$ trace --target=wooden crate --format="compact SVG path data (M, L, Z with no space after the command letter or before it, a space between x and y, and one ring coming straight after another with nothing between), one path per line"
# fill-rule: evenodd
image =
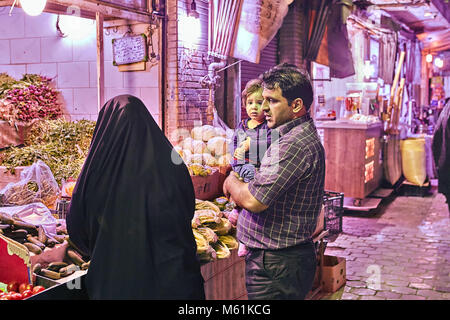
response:
M205 177L201 176L190 176L194 187L195 195L196 199L203 200L212 200L219 196L218 188L220 175L219 169L213 168L211 174Z
M15 126L11 126L8 122L4 121L0 121L0 150L12 146L16 146L24 144L24 140L27 134L31 124L18 123L17 122Z
M0 166L0 190L2 190L7 184L11 182L15 183L19 181L21 173L26 167L17 167L15 168L15 172L16 173L12 174L8 171L7 170L5 166Z
M245 282L245 258L237 255L237 250L232 250L230 258L224 259L220 259L206 264L201 267L201 271L204 281L205 295L207 300L248 300ZM320 242L319 248L317 253L318 257L318 264L316 274L315 282L312 289L308 294L306 300L316 299L317 294L323 289L321 283L322 277L321 268L325 249L323 239L328 235L327 231L323 230L313 238L313 242Z
M220 259L206 264L201 267L201 272L205 282L204 284L206 300L247 300L247 294L245 284L245 258L237 256L237 250L232 250L230 258L224 259Z

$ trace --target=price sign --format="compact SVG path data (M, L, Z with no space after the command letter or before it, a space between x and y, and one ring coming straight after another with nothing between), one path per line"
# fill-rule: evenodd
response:
M149 60L148 59L147 46L147 39L145 34L134 36L127 36L122 38L112 39L113 55L113 65L122 65L145 61Z

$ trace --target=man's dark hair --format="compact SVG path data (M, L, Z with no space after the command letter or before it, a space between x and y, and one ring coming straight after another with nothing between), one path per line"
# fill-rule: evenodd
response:
M301 98L307 111L309 110L313 100L313 91L310 77L307 71L299 68L295 65L287 63L283 63L278 65L263 73L260 77L263 82L263 87L272 90L276 88L280 88L283 95L287 100L290 105L296 98Z

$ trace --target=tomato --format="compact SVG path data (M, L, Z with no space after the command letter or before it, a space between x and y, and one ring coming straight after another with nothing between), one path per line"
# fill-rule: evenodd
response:
M41 286L36 286L32 289L32 293L35 294L36 294L44 290L45 290L45 288Z
M10 295L9 294L5 294L5 295L0 296L0 300L10 300Z
M23 299L25 299L33 295L33 294L32 290L26 290L22 292Z
M9 283L8 283L7 287L7 291L10 292L12 291L17 292L19 288L19 283L17 281L13 281Z
M19 285L19 290L18 292L22 294L23 292L27 290L31 290L33 289L33 285L29 283L23 283Z
M10 301L11 300L22 300L23 298L22 294L18 293L14 293L12 294L11 295Z

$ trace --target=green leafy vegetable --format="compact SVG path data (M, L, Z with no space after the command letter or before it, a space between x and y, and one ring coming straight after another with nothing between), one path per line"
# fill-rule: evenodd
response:
M71 177L76 179L81 171L83 165L87 155L95 126L95 121L85 120L80 120L76 122L67 121L63 119L55 120L42 120L35 123L30 130L23 147L13 147L6 149L0 153L0 164L6 167L9 171L14 172L14 168L20 166L29 166L39 159L49 166L58 184L61 185L62 179L66 180Z

